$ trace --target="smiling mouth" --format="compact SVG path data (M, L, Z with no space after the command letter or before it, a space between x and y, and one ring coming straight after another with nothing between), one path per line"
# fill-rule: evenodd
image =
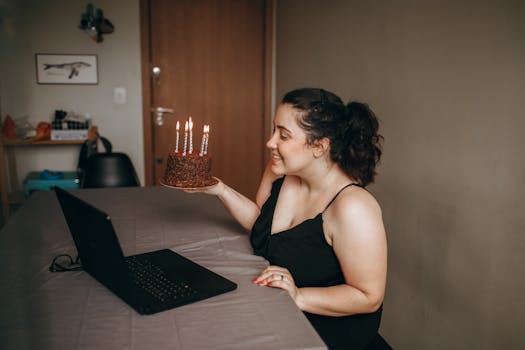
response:
M278 155L274 153L273 152L271 158L273 163L274 161L274 163L282 159L281 158L279 155Z

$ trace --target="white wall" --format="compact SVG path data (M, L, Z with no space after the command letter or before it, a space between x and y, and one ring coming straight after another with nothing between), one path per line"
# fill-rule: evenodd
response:
M48 0L44 1L30 0L19 1L11 0L0 0L0 50L0 94L2 115L9 114L15 118L27 116L35 126L40 121L51 121L55 110L61 109L78 113L90 113L101 134L111 141L115 151L125 152L131 157L142 183L144 183L144 167L141 86L139 6L138 0L100 0L93 2L94 6L103 10L105 16L115 25L115 32L104 36L103 43L96 43L78 28L81 13L85 12L87 1L73 0ZM96 54L98 58L99 85L37 85L35 71L35 53L70 54ZM45 169L64 170L76 170L79 147L73 146L21 148L17 150L18 173L21 181L28 171ZM127 104L117 106L112 99L114 87L124 87L127 91Z
M384 155L376 185L371 187L382 205L389 241L389 264L388 285L381 333L398 349L523 349L525 320L525 279L523 275L525 263L525 199L524 116L525 78L525 2L505 0L476 1L472 0L421 1L278 0L277 5L277 95L300 86L322 87L340 94L342 98L368 102L382 121L382 132L385 136Z

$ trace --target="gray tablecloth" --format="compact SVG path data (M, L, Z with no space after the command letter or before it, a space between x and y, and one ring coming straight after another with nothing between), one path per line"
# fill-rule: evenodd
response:
M149 316L141 316L86 273L82 271L58 273L50 273L47 269L54 256L64 253L76 256L76 251L54 193L47 191L35 193L0 232L0 349L325 349L324 344L304 316L285 291L255 285L250 281L268 264L264 259L253 255L247 236L215 197L186 193L161 187L93 189L72 192L110 214L125 255L130 255L165 248L169 248L222 275L238 284L237 290L199 302Z

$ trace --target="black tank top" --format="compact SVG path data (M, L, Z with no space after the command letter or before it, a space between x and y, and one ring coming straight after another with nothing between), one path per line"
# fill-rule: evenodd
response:
M332 248L326 241L324 234L322 213L291 228L272 235L271 230L274 213L279 194L284 178L280 178L273 183L270 196L261 208L261 212L252 229L250 238L254 253L267 259L271 264L287 268L292 275L298 287L325 287L346 283L338 260ZM328 347L332 349L362 349L370 342L378 331L381 315L381 308L373 313L339 317L333 317L304 313ZM349 184L341 189L328 204L327 209L343 189L356 184Z

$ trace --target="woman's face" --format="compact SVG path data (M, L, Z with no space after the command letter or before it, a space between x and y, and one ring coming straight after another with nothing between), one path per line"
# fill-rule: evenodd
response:
M274 120L274 130L272 135L266 145L271 151L271 163L272 171L278 175L291 175L298 174L310 164L314 158L312 150L306 141L306 133L298 126L297 119L298 110L294 109L290 104L281 104L278 108Z

